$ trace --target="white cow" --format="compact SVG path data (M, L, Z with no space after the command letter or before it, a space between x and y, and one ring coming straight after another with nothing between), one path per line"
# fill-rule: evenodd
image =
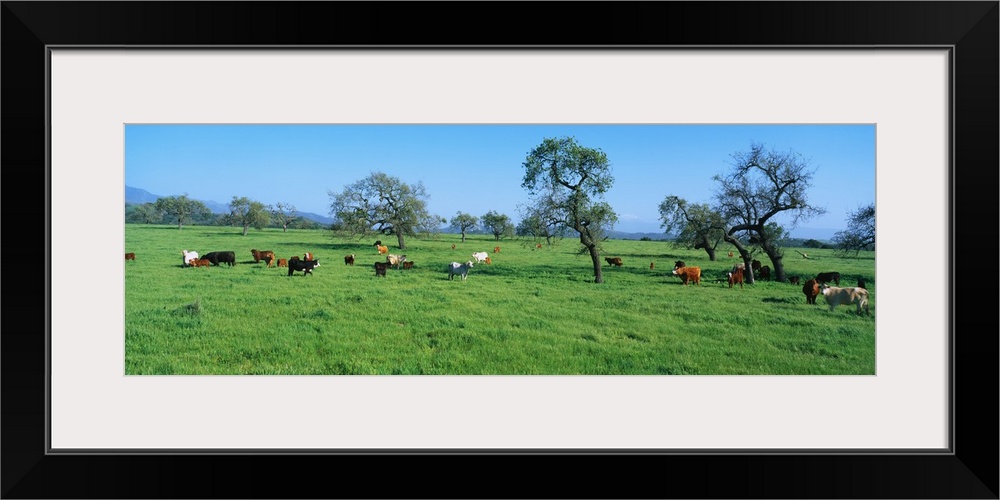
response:
M480 263L478 262L483 262L487 259L488 255L486 252L476 252L478 253L473 253L472 256L475 260L475 262Z
M199 259L199 255L196 251L192 251L182 250L182 267L186 267L190 265L190 261L193 259L197 261Z
M856 287L833 287L823 284L821 293L824 295L831 312L839 305L843 305L856 304L857 309L856 311L860 316L863 307L866 314L870 314L869 307L869 297L867 289Z
M466 280L469 269L473 267L473 261L469 261L464 264L460 264L457 262L452 262L448 268L449 280L453 279L454 275L460 275L462 278L462 280Z
M389 265L397 268L398 269L401 264L406 261L406 255L400 255L388 254L386 260Z

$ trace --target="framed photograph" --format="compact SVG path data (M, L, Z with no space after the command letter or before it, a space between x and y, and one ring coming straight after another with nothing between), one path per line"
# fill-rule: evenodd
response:
M5 295L9 318L32 312L45 319L36 331L10 325L3 338L3 497L288 497L319 496L403 498L431 496L496 497L872 498L889 497L997 498L996 314L973 303L981 287L958 250L982 248L981 229L966 222L997 211L998 2L783 3L581 3L559 17L564 43L523 42L508 29L548 21L531 4L462 4L463 11L491 21L471 32L443 21L456 3L155 3L3 2L4 163L12 186L25 174L45 189L44 224L34 224L45 243L44 273L8 283L40 283L37 295ZM560 364L527 374L505 365L492 371L422 371L348 363L281 368L283 361L255 364L250 347L231 359L197 334L201 304L141 303L147 315L127 315L130 238L125 232L130 180L179 176L214 186L239 185L237 176L273 176L264 186L289 197L320 184L320 197L339 202L355 177L315 182L302 170L275 164L273 173L253 169L255 146L281 135L299 139L332 128L348 139L340 146L419 150L413 139L390 142L394 134L422 137L418 147L448 149L438 136L468 144L482 139L470 133L529 130L539 136L635 135L656 128L705 132L746 127L745 137L760 137L773 127L812 131L812 142L837 143L869 159L829 169L818 186L832 200L872 199L878 231L873 270L855 273L869 281L875 314L857 332L839 323L830 328L830 346L845 346L847 336L869 339L860 353L787 338L770 342L796 346L845 369L749 368L754 361L686 372L684 363L563 371ZM668 168L635 162L663 195L693 196ZM592 321L628 340L649 342L649 329L624 316ZM323 481L289 484L287 477L309 462L338 470L335 490ZM342 321L344 336L362 327L344 317L311 311L299 340ZM269 258L234 239L235 263L260 276L271 271ZM426 179L460 177L475 185L491 185L486 173L462 173L458 167L413 166ZM472 479L474 490L426 482L446 470ZM182 300L170 278L150 272L158 297ZM232 141L232 156L211 157L212 141ZM329 293L332 300L374 300L370 293ZM470 340L488 337L486 323L469 321ZM309 163L294 141L273 147ZM572 468L579 480L554 479L553 466ZM586 35L567 27L598 22L605 26ZM200 261L183 258L170 272L225 271L178 268ZM727 354L764 363L753 348ZM305 275L280 283L323 283L325 278ZM271 324L245 316L236 330ZM773 297L762 305L781 312L787 299ZM136 327L166 318L177 328ZM294 303L263 300L261 307L294 307ZM279 348L298 353L303 343L296 339ZM718 19L695 31L691 19ZM428 333L420 350L441 341ZM172 330L175 344L154 336ZM148 246L165 246L148 232Z

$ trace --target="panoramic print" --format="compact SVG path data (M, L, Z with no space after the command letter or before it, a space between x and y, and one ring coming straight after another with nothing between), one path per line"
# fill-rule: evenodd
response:
M875 125L548 125L216 125L137 124L125 126L125 292L125 375L874 375L876 359Z

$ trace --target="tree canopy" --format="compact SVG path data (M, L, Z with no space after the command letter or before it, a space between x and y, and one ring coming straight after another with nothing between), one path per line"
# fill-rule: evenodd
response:
M511 236L514 232L515 227L509 216L491 210L480 218L484 229L492 233L497 241L504 237Z
M594 268L595 283L603 283L600 256L600 245L606 233L617 221L617 216L609 204L600 200L613 184L614 180L611 174L611 165L605 153L601 150L582 146L573 137L547 138L528 153L523 164L525 170L522 185L530 194L534 211L549 215L556 224L577 231L584 251L590 254Z
M267 226L270 220L270 216L267 207L261 202L244 197L240 197L234 196L229 205L230 210L229 217L231 223L242 227L242 232L243 236L247 236L249 227L253 227L256 229L261 229Z
M352 234L365 235L373 232L379 234L396 236L399 250L405 249L405 235L416 235L419 228L431 228L439 222L440 218L432 215L427 211L426 202L429 197L422 183L408 184L396 177L380 172L374 172L367 177L347 186L340 193L330 192L331 200L331 214L336 221L336 225Z
M864 206L859 206L856 210L848 212L847 229L836 233L832 240L838 251L845 255L853 252L856 257L861 250L873 250L875 245L875 205L872 203Z
M675 244L697 249L704 249L712 262L716 260L715 251L718 245L723 240L725 222L720 215L707 204L692 204L676 196L667 196L659 206L661 226L667 234L676 233L674 240Z
M723 239L737 247L749 269L751 252L747 244L758 246L771 258L775 280L784 282L783 255L778 243L786 232L772 220L780 214L791 218L790 223L792 228L800 221L825 213L825 209L809 205L807 194L814 172L809 163L794 151L782 152L766 148L761 144L752 144L749 150L734 153L731 171L725 175L716 175L712 178L719 184L715 197L719 214L728 224ZM752 270L748 277L748 282L753 283Z
M478 222L478 218L470 214L459 211L450 221L450 227L457 230L461 233L461 241L465 243L467 230L468 231L476 229Z
M165 214L172 221L176 221L180 231L185 223L189 222L195 217L207 217L211 216L211 212L205 204L200 201L188 198L187 194L177 196L159 197L153 205L155 211Z

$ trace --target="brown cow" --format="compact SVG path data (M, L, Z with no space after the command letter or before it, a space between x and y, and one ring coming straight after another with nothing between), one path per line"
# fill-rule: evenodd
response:
M792 276L788 278L789 283L794 285L798 285L800 282L800 277L798 276Z
M486 257L485 262L486 264L491 265L492 263L492 261L490 257Z
M413 262L411 261L404 261L403 264L403 269L412 269L413 265Z
M493 251L493 253L499 253L500 251L500 247L498 246L496 246Z
M135 253L129 252L131 253L125 253L125 260L130 260L134 261L135 259Z
M652 262L650 264L650 268L652 271L655 267L655 264L656 263Z
M614 266L620 267L623 265L620 257L606 257L605 259L608 264Z
M761 262L758 260L754 259L751 263L751 267L752 269L755 273L759 272L759 271L761 267Z
M683 267L677 268L672 271L673 274L679 276L685 286L691 281L700 286L700 275L701 271L699 267L693 266L687 266Z
M728 257L731 258L735 257L734 256L733 252L731 251L728 252Z
M264 260L268 267L272 267L272 263L276 261L275 255L273 251L267 250L260 251L255 249L250 249L254 259L254 262L257 263Z
M803 286L803 292L806 297L807 304L816 304L816 298L820 293L820 284L814 279L808 279Z
M744 283L743 268L739 268L734 271L729 273L728 274L728 278L729 288L733 288L734 284L738 283L741 289L743 289Z
M377 250L380 255L383 254L387 254L388 250L387 246L385 246L379 245L378 247L377 245Z
M281 258L279 258L277 262L277 266L280 267L288 267L288 263L287 259Z
M542 248L542 244L538 243L537 245L536 243L536 249L540 249Z
M456 245L454 244L452 244L451 247L454 251L456 249Z

